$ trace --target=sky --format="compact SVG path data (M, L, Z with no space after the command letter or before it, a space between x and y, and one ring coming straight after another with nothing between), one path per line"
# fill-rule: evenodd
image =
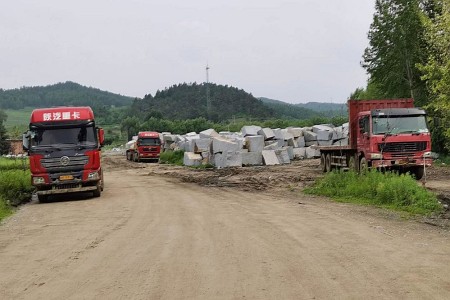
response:
M375 0L159 0L16 0L0 2L0 88L11 89L26 86L40 86L69 81L132 97L142 97L175 84L206 81L206 65L210 65L209 76L211 82L238 87L257 97L266 97L291 103L322 102L344 103L356 87L366 87L367 75L360 63L363 52L368 45L367 35L374 11Z

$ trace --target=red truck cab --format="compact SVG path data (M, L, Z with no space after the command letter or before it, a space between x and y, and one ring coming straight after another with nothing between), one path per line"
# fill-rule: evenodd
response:
M136 140L134 140L129 149L127 149L126 155L128 160L130 160L138 162L142 160L159 160L161 151L161 144L162 144L159 132L145 131L147 132L139 132Z
M56 108L48 108L36 109L32 112L28 132L23 135L23 148L28 151L32 183L35 187L39 201L45 202L49 195L91 191L95 197L99 197L104 186L102 169L100 160L101 146L104 140L104 130L96 127L93 112L90 107L58 107Z

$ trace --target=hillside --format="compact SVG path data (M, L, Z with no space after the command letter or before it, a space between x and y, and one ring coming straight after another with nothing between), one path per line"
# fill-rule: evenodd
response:
M264 103L264 105L272 109L275 113L277 115L281 118L307 119L315 117L320 117L321 113L308 108L300 107L296 105L277 100L275 100L263 97L258 98Z
M115 94L90 87L86 87L76 83L68 81L68 82L45 86L28 87L24 87L17 89L4 90L0 88L0 109L22 109L26 107L49 107L67 105L71 105L75 106L82 105L91 105L93 108L107 106L127 106L132 103L133 98Z
M184 83L182 84L174 85L161 91L157 91L154 97L147 95L142 99L136 99L132 106L132 110L135 115L140 116L145 120L152 116L178 120L191 119L201 117L208 118L207 109L207 95L206 84L200 84L194 83L190 84ZM268 119L277 117L274 111L270 108L266 106L259 100L243 90L233 87L214 84L210 83L210 90L211 112L209 118L214 121L222 121L234 118Z

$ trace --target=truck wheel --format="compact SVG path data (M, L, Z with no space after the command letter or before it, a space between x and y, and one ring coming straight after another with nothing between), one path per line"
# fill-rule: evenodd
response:
M356 162L356 160L354 155L352 155L348 158L348 162L347 162L349 170L352 171L357 171Z
M48 201L48 195L37 195L38 199L39 202L42 203L47 203Z
M332 168L331 161L331 154L327 154L325 158L325 166L326 172L331 172Z
M326 157L325 153L322 153L321 156L321 160L320 162L322 171L325 173L326 171L326 161L325 157Z
M101 184L99 183L97 183L97 189L93 191L93 197L100 197L101 195Z
M360 173L364 174L365 173L367 172L368 168L367 160L363 157L360 160L359 165L359 169Z
M412 173L416 180L418 180L422 179L422 178L424 174L424 167L422 166L418 167L417 167L413 169L412 170L411 174Z
M137 157L136 153L133 153L133 161L136 162L137 162Z

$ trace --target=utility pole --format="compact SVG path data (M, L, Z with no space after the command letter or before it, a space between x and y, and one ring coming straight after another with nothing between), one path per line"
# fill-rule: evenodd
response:
M211 104L210 95L209 78L209 70L210 68L208 64L207 63L206 70L206 89L207 107L207 116L209 120L211 117Z

